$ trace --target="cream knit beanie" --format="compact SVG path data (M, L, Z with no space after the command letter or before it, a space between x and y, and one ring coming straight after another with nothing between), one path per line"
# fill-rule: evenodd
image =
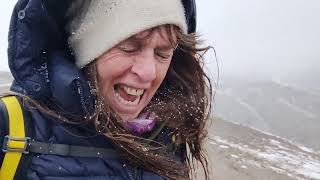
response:
M127 38L137 33L150 28L166 24L172 24L176 25L185 33L187 33L187 26L184 8L181 0L76 0L69 10L69 13L72 17L67 29L70 34L68 41L71 48L75 56L77 67L82 68L111 48ZM83 4L81 10L74 10L79 4Z

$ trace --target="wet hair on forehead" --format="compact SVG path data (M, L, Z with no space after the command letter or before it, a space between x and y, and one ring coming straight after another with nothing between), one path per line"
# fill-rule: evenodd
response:
M155 32L158 32L162 39L166 40L170 43L168 45L164 45L164 48L168 48L168 49L172 48L175 49L177 45L177 32L179 28L173 25L168 24L166 25L158 26L141 32L137 34L132 36L126 40L121 43L128 42L128 41L140 46L144 46L148 44L152 34Z

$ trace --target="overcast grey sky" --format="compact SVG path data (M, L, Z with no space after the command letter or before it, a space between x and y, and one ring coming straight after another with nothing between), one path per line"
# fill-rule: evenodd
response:
M10 15L11 17L11 12L16 1L14 0L4 0L6 1L2 1L0 7L0 23L1 21L0 30L0 71L6 70L7 71L8 71L7 62L7 52L6 54L7 46L7 34L9 25Z
M199 29L216 49L218 54L220 65L221 75L248 75L272 77L284 76L301 75L309 71L316 72L320 72L320 1L316 0L211 0L198 0Z
M221 76L230 75L245 76L249 75L270 77L298 75L311 71L316 72L320 72L320 19L320 1L316 0L214 0L197 0L198 8L198 28L200 33L204 35L204 39L207 39L207 43L213 45L217 50L220 66ZM7 32L10 14L15 0L6 0L1 3L0 10L1 14L0 19L1 23L0 32L0 70L8 70L6 63ZM215 75L215 65L213 60L208 65Z

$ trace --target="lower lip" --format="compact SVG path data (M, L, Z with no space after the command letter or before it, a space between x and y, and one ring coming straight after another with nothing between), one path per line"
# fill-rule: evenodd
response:
M143 95L139 97L141 98L140 99L138 103L136 104L138 105L132 105L124 104L122 101L121 103L118 96L117 98L117 93L115 89L113 89L114 99L116 107L119 113L127 113L125 114L131 113L135 113L137 111L140 104L142 100Z

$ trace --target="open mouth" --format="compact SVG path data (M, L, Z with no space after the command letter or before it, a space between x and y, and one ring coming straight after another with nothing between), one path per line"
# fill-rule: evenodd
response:
M145 90L143 89L139 89L127 86L123 84L118 84L114 86L115 94L117 100L122 104L129 106L137 106L142 98L144 94Z

